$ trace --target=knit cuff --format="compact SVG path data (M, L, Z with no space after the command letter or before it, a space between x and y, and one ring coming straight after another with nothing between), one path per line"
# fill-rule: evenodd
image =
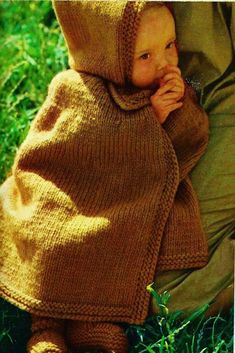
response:
M27 345L27 353L68 353L68 352L63 336L54 330L50 329L42 331L41 331L34 334L33 335L30 339Z
M89 350L101 350L108 353L114 352L117 353L128 353L128 341L126 336L122 327L117 324L111 323L102 323L90 322L70 321L67 327L66 338L71 348L82 352Z
M43 317L35 315L31 315L31 321L32 319L31 325L31 329L32 333L35 333L39 331L50 329L54 330L61 333L64 331L64 320L60 319L51 318L47 317Z

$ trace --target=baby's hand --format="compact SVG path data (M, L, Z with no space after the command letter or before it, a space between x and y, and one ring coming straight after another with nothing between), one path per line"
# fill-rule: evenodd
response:
M166 119L171 112L183 106L183 102L178 102L184 95L185 88L183 78L182 80L180 69L172 65L166 65L163 70L164 72L163 76L160 80L160 87L155 94L150 97L151 103L155 111L157 118L162 125Z

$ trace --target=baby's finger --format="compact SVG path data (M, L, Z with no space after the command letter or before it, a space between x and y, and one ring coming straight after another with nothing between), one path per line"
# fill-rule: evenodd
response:
M173 72L178 73L181 77L181 71L178 67L173 65L167 64L163 69L164 73L167 74L171 72Z
M180 83L175 83L175 81L171 80L170 81L160 86L160 87L155 94L157 95L155 96L163 96L161 95L168 93L166 92L173 93L177 93L177 94L182 96L184 93L184 86L179 84Z
M156 95L151 96L150 100L151 99L155 100L155 99L159 101L159 100L163 101L170 100L172 99L176 101L177 100L181 98L182 98L182 94L180 94L177 92L168 92L170 93L166 93L160 96Z
M184 83L179 81L177 81L174 79L172 80L171 80L166 83L161 84L159 89L157 90L158 96L161 96L163 91L163 87L165 87L167 83L173 82L172 83L172 84L175 83L175 85L171 85L173 86L167 91L170 91L172 93L176 93L178 98L182 98L184 94L185 88Z
M167 108L168 107L170 107L174 105L175 103L176 105L176 102L173 98L172 100L169 100L162 102L162 105Z
M171 81L168 82L159 88L155 94L156 96L160 96L167 92L168 91L174 88L176 84L175 83L175 82L171 80Z
M163 75L165 76L160 79L161 82L166 82L172 79L174 79L181 82L182 81L182 77L178 75L180 74L176 73L169 73L165 75Z
M173 104L168 106L168 111L169 113L173 111L182 107L183 103L181 102L177 102L179 103L175 103Z
M163 101L167 100L171 100L174 99L175 101L183 97L182 96L182 95L177 92L173 92L171 93L167 93L161 96L161 97Z
M152 105L157 106L166 106L176 103L176 100L172 98L166 99L165 100L163 99L152 98L151 101Z

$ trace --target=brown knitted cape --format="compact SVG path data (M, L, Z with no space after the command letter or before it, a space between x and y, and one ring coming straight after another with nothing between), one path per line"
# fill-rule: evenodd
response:
M11 175L0 187L0 265L0 292L2 297L20 308L38 315L86 321L114 321L132 323L143 323L148 313L149 297L145 287L153 281L156 268L163 269L197 268L207 264L207 245L201 226L198 205L188 174L205 150L208 139L208 125L207 116L197 104L193 91L187 86L183 107L173 112L162 127L159 123L150 104L150 91L137 89L126 85L130 76L134 41L141 11L146 2L97 2L57 1L54 6L68 45L71 69L57 74L50 84L47 97L31 126L29 133L17 153Z

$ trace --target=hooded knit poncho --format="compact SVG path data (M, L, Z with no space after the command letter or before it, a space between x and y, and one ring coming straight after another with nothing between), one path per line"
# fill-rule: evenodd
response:
M208 138L208 123L207 116L198 104L194 92L187 85L183 107L171 113L163 126L158 122L149 99L153 92L132 87L128 82L131 76L133 52L141 11L145 6L145 2L55 1L54 8L68 46L70 69L56 75L49 86L47 98L33 121L28 135L18 151L12 169L12 173L0 187L0 292L2 297L22 309L37 315L94 322L122 322L140 324L147 318L150 295L145 289L153 280L156 269L178 269L203 267L208 261L207 244L201 227L198 203L188 175L206 149Z

